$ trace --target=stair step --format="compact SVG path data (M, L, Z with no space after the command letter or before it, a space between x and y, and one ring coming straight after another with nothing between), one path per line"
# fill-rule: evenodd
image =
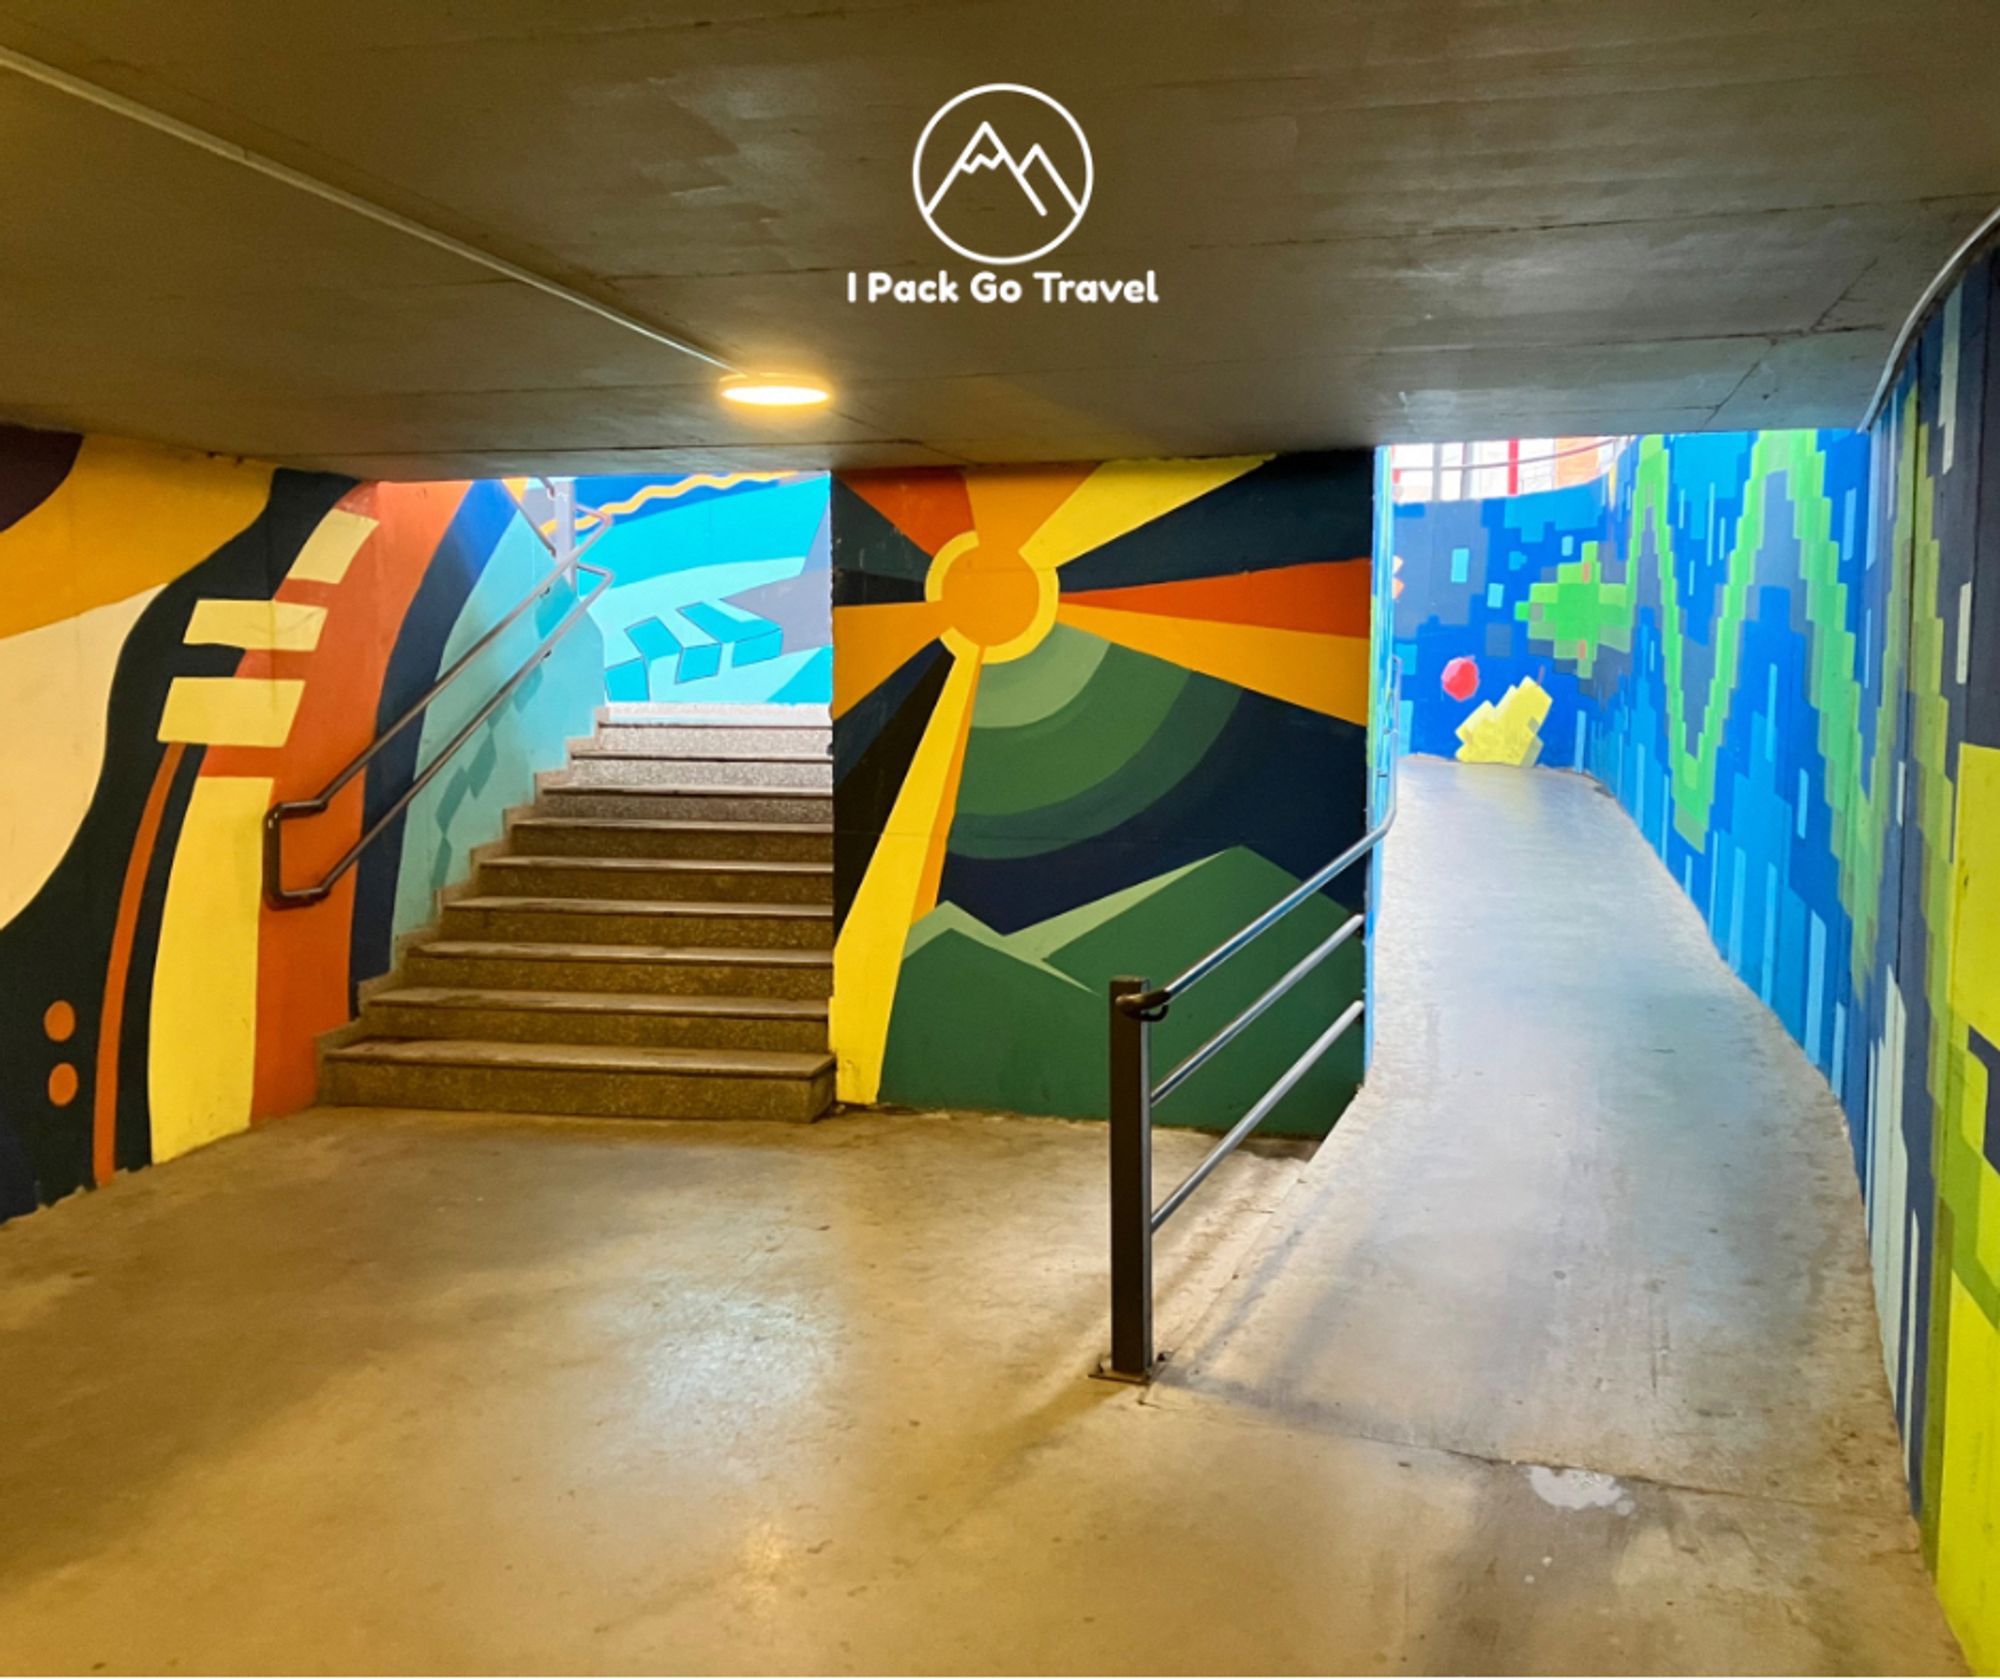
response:
M556 856L618 856L712 858L732 860L830 861L834 833L831 823L801 823L588 817L536 814L515 819L508 833L510 848L517 855Z
M601 707L593 739L573 745L566 770L537 777L537 806L511 823L504 852L478 863L471 894L444 904L439 937L407 948L396 980L364 1001L357 1036L322 1055L322 1096L333 1103L633 1117L812 1119L832 1105L835 1082L827 1032L833 976L833 817L830 707L646 704Z
M773 792L756 792L730 788L665 785L615 787L574 785L558 774L543 778L537 814L565 819L587 817L736 822L830 826L833 808L831 790L790 789Z
M833 911L831 903L780 903L643 899L618 897L510 896L461 897L444 906L441 934L448 940L659 945L664 939L676 945L824 949L833 943Z
M827 1049L828 1005L824 1000L734 996L686 996L604 992L508 990L449 987L403 987L374 993L364 1005L361 1020L373 1035L386 1038L461 1038L522 1043L568 1043L663 1047L823 1052Z
M831 903L834 871L830 862L582 856L502 856L485 859L479 865L475 879L480 896L597 897L629 899L669 899L764 903Z
M781 761L829 761L831 750L831 725L811 726L721 722L693 723L660 721L645 723L600 723L587 751L589 755L642 756L656 758L736 758Z
M328 1051L323 1058L330 1101L343 1104L647 1118L811 1120L831 1106L834 1060L827 1052L653 1048L567 1043L527 1044L464 1039L370 1039Z
M761 997L827 998L832 990L832 954L830 950L624 945L533 941L440 939L412 947L405 957L401 977L405 985L692 995L720 993Z
M645 702L611 702L597 708L596 721L609 725L650 724L733 727L767 725L811 727L830 727L831 716L828 704L750 704L665 702L649 701Z
M825 754L783 754L755 756L666 757L598 750L582 744L571 749L570 768L559 784L565 787L583 787L647 785L722 788L753 792L777 790L832 791L832 764Z

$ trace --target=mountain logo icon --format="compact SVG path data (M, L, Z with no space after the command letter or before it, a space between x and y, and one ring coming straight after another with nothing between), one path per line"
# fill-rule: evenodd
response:
M1088 142L1076 119L1052 97L1021 84L995 83L969 89L947 102L930 118L918 142L913 162L915 200L928 227L945 245L970 261L1008 266L1037 259L1062 244L1079 225L1090 200L1095 170Z

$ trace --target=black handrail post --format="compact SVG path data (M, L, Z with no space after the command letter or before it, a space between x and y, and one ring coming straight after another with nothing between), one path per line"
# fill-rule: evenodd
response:
M1109 987L1109 1094L1111 1355L1102 1373L1121 1380L1143 1383L1151 1380L1154 1362L1153 1307L1151 1089L1148 1022L1140 1012L1122 1007L1120 1001L1146 991L1145 979L1120 976Z

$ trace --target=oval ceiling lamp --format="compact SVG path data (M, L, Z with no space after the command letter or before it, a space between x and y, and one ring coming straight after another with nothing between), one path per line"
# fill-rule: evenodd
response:
M743 406L777 409L815 407L830 401L831 391L825 384L809 376L796 374L745 374L733 374L720 382L719 390L724 399Z

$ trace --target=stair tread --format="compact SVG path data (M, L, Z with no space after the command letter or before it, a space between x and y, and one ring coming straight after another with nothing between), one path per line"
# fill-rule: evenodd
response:
M715 994L668 994L609 992L520 990L501 988L414 986L378 991L368 998L368 1004L565 1013L599 1013L823 1021L829 1012L826 999L769 998Z
M326 1052L329 1059L412 1065L480 1066L493 1068L718 1075L771 1078L813 1078L831 1069L834 1057L828 1052L728 1049L649 1048L552 1043L530 1044L462 1039L383 1039L364 1039Z
M637 726L652 724L718 725L728 727L750 726L762 722L769 726L787 727L830 723L830 707L825 702L766 702L746 703L714 702L615 701L599 706L598 717L607 722Z
M801 950L786 948L659 946L540 941L493 941L435 940L415 947L424 954L481 958L564 960L595 960L632 963L653 962L713 965L831 967L831 949Z
M834 913L832 904L632 899L488 894L452 899L445 908L501 912L516 911L672 917L677 916L722 916L775 919L797 918L830 919Z
M832 836L832 823L800 823L624 817L602 817L540 813L515 819L514 829L580 828L593 831L722 834L726 835L803 834Z
M649 762L692 762L746 764L766 763L831 765L831 752L750 752L698 751L664 753L635 751L627 748L599 746L594 743L571 748L571 760L592 759L627 759Z
M788 875L832 875L834 865L830 862L752 859L697 859L528 853L503 855L484 859L481 866L504 868L540 868L555 867L612 872L671 873L731 872Z
M833 795L829 788L776 788L706 783L668 783L656 782L608 784L603 782L566 779L566 772L549 772L542 785L545 792L583 794L611 794L650 797L701 797L778 800L813 799L831 802Z

